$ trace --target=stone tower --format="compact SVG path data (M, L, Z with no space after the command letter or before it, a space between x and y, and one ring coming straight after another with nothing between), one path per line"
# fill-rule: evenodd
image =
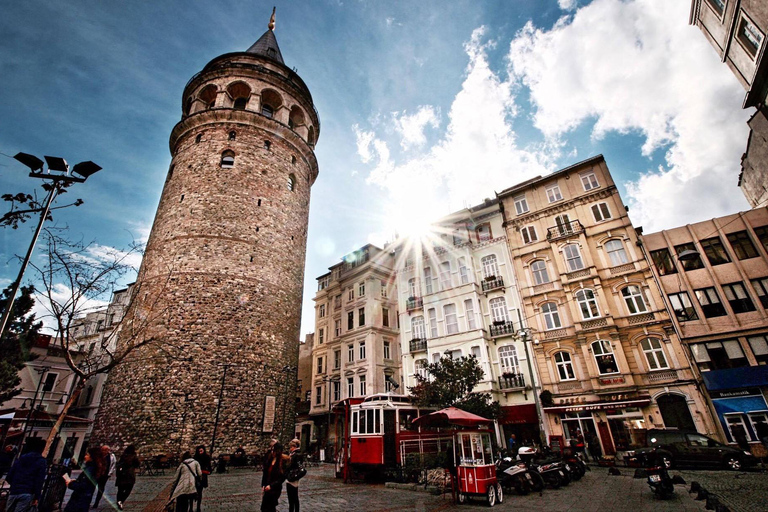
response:
M310 191L319 171L313 150L319 131L319 120L307 85L284 62L274 35L274 12L267 31L248 50L218 56L192 77L184 89L182 117L169 136L172 158L139 275L136 310L153 319L145 334L159 340L110 373L91 443L135 444L144 455L179 452L198 444L211 445L215 430L216 452L230 453L242 444L248 451L261 449L274 434L286 443L293 435L296 377Z

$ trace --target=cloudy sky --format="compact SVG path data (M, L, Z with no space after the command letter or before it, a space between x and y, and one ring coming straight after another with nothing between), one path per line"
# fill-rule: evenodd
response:
M748 131L745 123L751 112L740 109L744 91L695 26L688 26L690 0L418 0L303 0L243 1L161 0L154 2L75 0L67 2L29 0L5 4L0 26L0 192L31 192L38 186L10 156L18 152L62 156L72 163L95 160L105 169L58 201L85 199L84 205L55 213L56 225L69 226L74 236L119 249L148 236L170 159L168 137L180 114L184 83L210 60L223 53L245 50L265 31L272 5L277 4L277 37L287 66L296 68L312 92L322 123L317 149L321 175L312 189L302 334L312 330L312 301L318 276L347 253L366 243L381 244L415 225L476 203L511 185L603 153L634 221L650 232L749 208L736 183ZM25 225L16 230L0 229L0 285L8 285L19 270L14 256L25 252L33 226Z

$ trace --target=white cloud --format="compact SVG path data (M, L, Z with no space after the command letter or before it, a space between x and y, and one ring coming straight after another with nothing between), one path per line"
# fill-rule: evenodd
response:
M401 114L397 112L393 113L393 119L396 131L402 136L400 146L405 150L413 147L422 147L426 142L426 138L424 131L427 126L434 128L439 128L439 110L431 106L420 106L416 113L408 116L404 110Z
M535 107L534 124L550 139L562 138L582 123L594 121L593 137L599 139L609 132L640 132L645 139L642 151L646 156L661 148L666 151L664 168L653 170L627 186L634 221L645 226L647 231L661 229L745 209L747 205L736 185L739 157L745 146L747 131L745 122L750 113L739 109L744 92L697 28L687 25L689 3L648 0L598 0L563 19L550 30L536 29L529 23L510 45L510 70L528 87Z
M561 9L566 10L573 10L576 6L576 0L558 0L558 4Z
M361 130L356 123L352 128L355 133L356 139L357 151L363 163L368 163L371 159L373 155L371 154L370 147L372 141L375 136L374 132Z
M34 295L35 302L32 311L35 315L36 320L43 322L43 331L49 334L55 334L58 330L56 319L52 313L53 309L47 296L42 291L36 291ZM73 299L72 289L63 284L59 283L52 286L50 295L53 301L60 305L71 304ZM80 298L75 306L77 310L76 315L77 317L96 310L106 308L110 302L101 300ZM64 315L67 311L72 312L72 309L65 307ZM61 319L66 321L66 317Z

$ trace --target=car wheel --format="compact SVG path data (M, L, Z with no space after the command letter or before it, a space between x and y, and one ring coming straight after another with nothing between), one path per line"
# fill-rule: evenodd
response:
M673 462L670 456L666 455L662 455L661 457L661 461L664 466L667 470L672 469L673 465Z
M742 468L742 463L740 459L734 456L730 456L726 458L726 468L735 471L740 471Z
M489 507L493 507L496 503L496 491L495 486L491 485L490 485L487 490L487 500Z
M497 502L501 504L502 503L504 498L502 486L501 485L497 483L496 486Z

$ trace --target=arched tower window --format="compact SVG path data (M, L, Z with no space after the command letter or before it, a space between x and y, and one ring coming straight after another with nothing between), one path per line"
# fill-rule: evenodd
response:
M246 84L242 82L236 82L231 84L227 87L227 91L233 101L233 109L243 110L247 107L248 98L250 97L251 91L250 87Z
M289 120L289 128L294 129L298 126L303 125L305 121L304 114L300 107L294 105L291 109Z
M214 108L217 94L217 89L215 85L210 84L203 88L198 97L206 106L206 108Z
M315 134L314 129L311 125L308 130L307 142L310 146L314 146L315 142Z
M236 132L234 131L230 131L228 135L228 140L232 141L236 140Z
M231 150L225 150L222 154L221 163L221 167L225 169L233 168L235 160L235 153Z
M185 103L184 112L185 115L189 115L191 112L191 110L193 102L193 98L189 97L186 101Z
M195 142L196 144L201 142L202 138L202 134L198 134L195 138Z
M282 104L282 99L278 93L270 89L264 89L261 94L261 112L265 117L272 118Z
M288 177L288 183L287 181L288 190L290 191L294 191L296 187L296 179L294 174L290 174Z
M245 98L238 98L236 99L235 99L233 104L233 108L239 110L245 110L247 103L247 99Z

